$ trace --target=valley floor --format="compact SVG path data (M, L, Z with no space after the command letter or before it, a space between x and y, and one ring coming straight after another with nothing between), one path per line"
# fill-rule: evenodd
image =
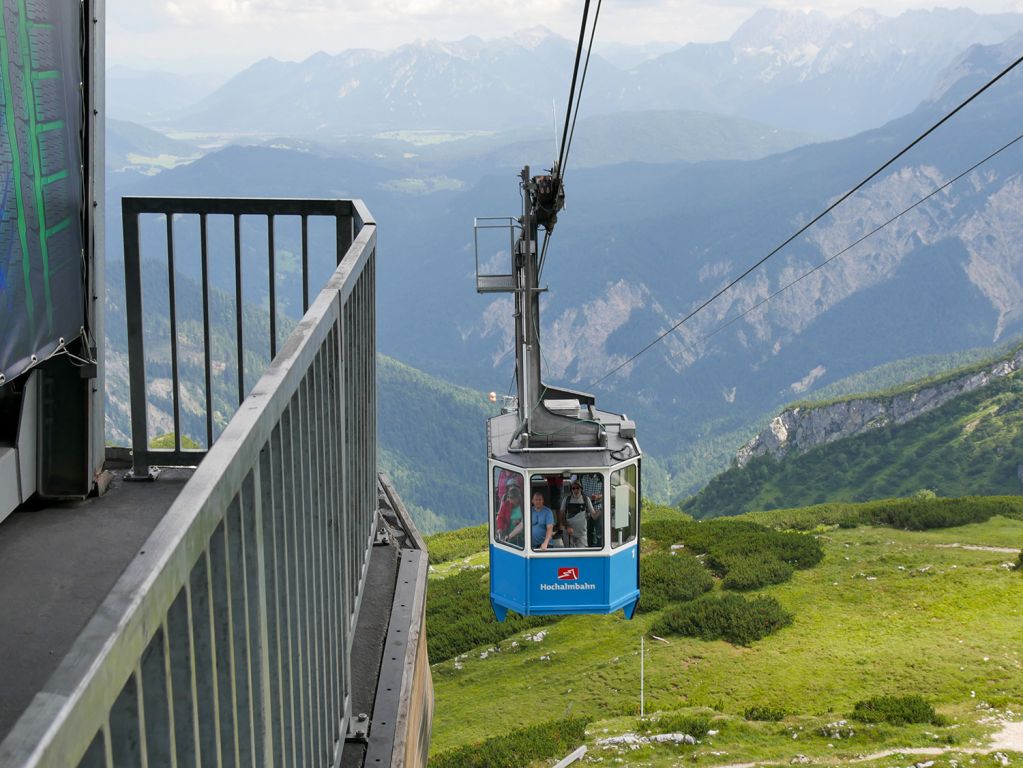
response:
M819 534L827 555L819 566L796 574L790 582L765 589L796 616L792 625L748 647L676 637L646 639L644 707L655 719L640 723L640 639L657 616L568 617L540 631L534 630L433 666L436 701L432 754L512 730L580 714L589 718L585 764L668 766L679 765L825 764L966 766L1023 763L1023 611L1023 574L1010 568L1023 541L1023 522L997 517L985 523L924 532L911 532L882 528L830 529ZM844 722L857 701L877 694L920 694L935 705L948 724L902 727ZM612 738L656 727L656 713L678 709L712 716L711 732L695 746ZM783 709L787 716L780 722L749 722L742 715L752 704ZM454 562L436 571L435 579L459 566ZM479 568L480 555L467 560Z

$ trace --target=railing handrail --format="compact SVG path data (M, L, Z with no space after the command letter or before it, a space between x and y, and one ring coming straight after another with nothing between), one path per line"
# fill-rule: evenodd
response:
M318 203L347 204L360 228L340 264L267 368L186 485L74 643L52 677L34 699L0 747L0 764L7 766L56 766L80 759L99 732L109 728L110 711L125 684L139 668L141 656L161 626L166 631L166 616L177 596L187 586L191 571L250 474L259 470L260 458L281 416L302 383L325 339L338 321L358 277L376 250L376 225L360 201L312 201ZM250 201L254 210L274 201ZM261 569L258 595L265 596ZM372 526L369 540L362 543L368 552L372 536ZM182 209L193 199L181 198ZM255 524L260 525L261 515L256 511Z

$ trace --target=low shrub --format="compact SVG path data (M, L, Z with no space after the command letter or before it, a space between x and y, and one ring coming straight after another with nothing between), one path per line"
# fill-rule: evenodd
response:
M487 549L489 534L487 524L429 535L425 537L430 564L436 564L459 558L463 558Z
M785 710L779 707L775 707L764 705L755 705L747 708L744 713L744 719L748 721L754 721L777 722L783 720L786 715Z
M793 566L772 556L766 555L749 557L729 557L722 560L726 574L721 585L726 589L741 591L748 591L758 589L768 585L782 583L790 579L794 571Z
M711 724L710 718L704 715L692 714L675 711L658 714L655 718L641 720L637 721L637 730L645 734L658 733L679 733L691 736L695 739L700 739L706 736Z
M505 734L432 755L429 760L430 768L520 768L535 761L562 756L585 741L585 730L588 720L583 717L554 719L537 725L514 729Z
M642 536L667 545L682 542L695 524L692 520L680 517L673 519L660 519L645 521L642 527Z
M467 569L445 578L432 580L428 583L426 630L431 664L446 660L483 645L490 645L526 629L545 625L556 621L555 617L543 616L523 617L510 612L503 623L497 622L490 605L488 572L484 570Z
M642 555L640 561L640 586L641 596L638 609L642 612L651 612L659 610L669 603L691 600L714 587L712 577L694 556L683 553L656 552Z
M984 522L996 515L1014 519L1023 519L1023 498L1016 496L971 496L956 498L934 498L916 496L911 498L882 500L859 503L829 503L806 507L750 513L741 516L740 520L758 522L778 529L811 530L818 525L837 525L844 528L853 528L859 525L877 525L912 530L924 530Z
M1018 556L1017 561L1015 565L1015 570L1019 571L1023 571L1023 550L1022 548Z
M932 705L918 694L896 696L876 696L860 701L855 704L851 718L866 723L888 723L894 725L903 725L913 723L927 723L938 724L940 721Z
M726 594L720 597L705 595L693 601L670 607L650 628L653 634L674 634L695 637L706 640L722 639L737 645L747 645L791 623L792 615L783 609L775 599L768 597L761 597L750 600L735 594Z
M675 519L657 521L646 526L644 530L647 537L665 544L683 543L691 551L707 555L707 566L724 580L723 585L726 589L749 590L787 581L795 569L806 569L817 565L823 557L823 549L816 537L792 531L777 531L745 520L715 519L698 522Z

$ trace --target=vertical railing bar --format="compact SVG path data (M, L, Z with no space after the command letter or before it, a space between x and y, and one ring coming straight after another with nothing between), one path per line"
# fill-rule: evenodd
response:
M350 602L345 620L347 625L349 646L346 652L351 653L351 645L354 633L354 616L358 593L358 576L361 560L361 554L358 547L362 537L362 527L356 513L355 495L357 484L354 469L356 463L354 432L358 414L354 406L357 395L354 373L356 365L353 340L355 332L351 311L351 296L344 305L345 325L345 355L346 397L345 401L346 417L345 441L347 458L345 472L348 482L348 488L345 495L346 517L349 521L348 525L355 537L349 543L350 550L349 575Z
M267 213L268 248L268 279L269 301L270 341L270 357L271 361L276 356L277 346L277 328L276 317L277 313L275 259L274 217L273 213Z
M130 407L131 411L133 461L132 476L140 479L150 477L150 470L148 460L148 424L143 313L143 290L141 281L139 215L131 206L128 199L122 199L122 219L125 278L125 302L129 358Z
M212 386L212 355L211 322L209 302L208 236L207 213L200 213L200 249L202 293L204 359L204 379L206 406L206 450L211 449L213 442L213 417L215 409Z
M295 581L293 577L293 568L295 561L293 535L294 529L288 517L289 511L295 510L294 476L292 472L294 444L293 439L293 411L297 400L293 397L283 412L281 422L282 446L282 478L286 477L291 481L286 483L283 491L285 502L282 506L281 514L282 522L281 528L285 558L285 578L288 684L288 705L291 728L291 766L300 765L298 758L300 752L298 744L301 725L301 712L296 717L296 682L297 676L295 672L297 647L294 628L297 624L297 609L294 598Z
M334 684L327 640L326 607L326 597L328 589L325 545L327 517L327 502L325 490L326 472L324 461L326 449L323 437L324 421L322 368L323 349L321 345L313 359L311 375L315 397L313 403L315 418L316 457L314 465L318 512L315 530L315 554L317 562L317 635L320 650L321 708L321 727L323 734L323 748L325 757L333 754L333 731L330 705L330 690Z
M190 578L185 581L186 607L188 634L190 673L192 709L192 725L194 748L197 768L202 768L202 746L199 722L199 701L196 658L195 628L195 617L193 611L193 605L191 583Z
M343 323L344 319L343 306L339 298L338 315L335 325L334 349L335 353L336 397L337 417L334 424L336 451L336 472L340 481L336 501L338 509L338 538L340 561L340 573L339 578L340 596L337 619L340 635L339 652L346 666L340 681L342 697L341 710L341 727L343 735L347 726L347 704L350 675L350 655L348 651L348 638L347 613L350 602L349 594L349 567L350 559L347 517L345 513L344 496L348 486L349 480L344 473L346 454L343 439L346 412L344 406L345 389L344 382L344 363L341 349L344 331Z
M286 757L284 689L281 660L282 654L280 631L282 614L280 580L281 576L280 547L277 534L277 515L282 505L277 497L283 485L278 469L281 453L281 418L272 430L268 444L268 468L266 482L270 496L264 495L260 526L263 545L260 550L261 626L264 632L265 662L263 673L268 692L264 697L264 727L267 739L273 740L266 748L265 761L267 765L284 765Z
M260 520L261 476L262 458L254 462L251 472L251 496L241 495L240 518L242 522L242 534L240 538L242 590L242 607L244 615L244 646L245 654L242 685L247 686L247 705L243 717L247 718L249 728L247 745L249 760L253 765L259 762L255 735L261 731L262 711L257 726L256 709L257 684L260 678L253 674L253 665L259 665L258 669L262 669L261 644L257 642L261 627L252 625L253 600L258 612L260 595L257 573L257 584L249 583L253 562L258 561L261 544L260 533L261 529ZM260 657L253 662L253 655L260 652ZM239 735L240 750L244 746Z
M144 683L139 660L136 659L135 669L133 673L136 683L138 717L137 722L139 738L139 748L140 768L148 768L148 748L146 722L144 699Z
M308 214L303 213L301 216L301 259L302 281L303 314L309 309L309 254L308 231Z
M113 758L112 738L109 717L109 713L107 717L104 721L102 727L104 751L104 755L107 768L115 768Z
M318 633L316 625L317 617L317 568L314 545L317 492L313 479L315 469L313 461L307 460L316 452L311 370L307 370L301 384L304 405L303 410L304 426L303 433L307 442L306 460L303 464L302 483L307 492L306 496L303 536L305 554L307 626L310 690L311 747L314 760L319 761L323 758L322 741L322 714L320 710L321 684ZM315 362L309 367L314 368Z
M168 276L169 322L171 353L172 392L172 407L174 438L174 449L180 452L182 443L180 428L180 400L178 368L175 283L173 223L174 217L172 213L165 213L166 225Z
M341 419L340 402L340 382L338 356L339 320L336 320L331 333L330 350L330 384L329 399L331 410L330 432L331 448L331 468L334 530L332 538L334 555L333 585L334 591L332 622L335 639L335 654L339 661L336 713L341 740L345 735L345 698L349 680L350 660L345 653L343 626L340 618L343 614L345 545L342 510L340 500L343 479L340 475L341 459L338 437L338 425Z
M231 742L227 748L233 751L233 766L241 766L239 740L238 685L238 664L235 648L235 637L238 618L235 614L234 605L234 593L237 588L232 572L234 558L242 556L231 549L231 508L236 501L238 505L238 546L243 547L242 540L244 533L242 490L239 489L233 501L229 505L222 518L223 532L223 578L225 582L225 615L215 620L226 621L226 630L223 636L226 642L226 651L230 689L228 693L231 719ZM209 575L211 583L215 580L212 568ZM217 697L218 711L221 700ZM211 565L213 558L210 550ZM211 601L211 612L214 605ZM223 717L221 723L223 729Z
M354 310L357 318L356 348L356 358L358 366L359 386L358 415L358 428L356 443L360 450L359 461L357 467L359 482L359 499L357 512L365 527L362 543L364 547L370 531L370 522L367 517L366 479L367 469L365 462L368 441L366 431L366 404L369 394L366 390L366 370L364 328L364 314L363 305L365 289L364 273L359 275L355 288ZM366 562L368 558L364 552L362 560L362 572L360 576L365 573ZM360 577L360 592L364 588Z
M163 658L164 680L167 701L165 702L168 713L168 736L169 740L170 768L177 768L177 748L176 744L173 678L171 664L170 648L172 640L167 619L165 614L158 631L162 631L164 639L163 646Z
M353 221L352 216L336 215L336 264L340 265L348 251L353 241L352 232Z
M234 213L233 218L234 252L235 262L235 293L236 315L236 337L238 380L238 405L243 402L246 394L244 368L243 315L242 272L241 223L240 214Z
M293 524L295 555L294 560L296 613L298 673L299 711L301 718L301 743L302 759L299 764L306 765L313 761L311 749L310 694L308 670L309 657L306 627L308 621L306 599L305 549L304 545L303 522L304 511L307 506L302 478L302 458L306 453L303 437L305 433L305 421L303 417L303 393L301 384L296 388L295 405L296 412L292 421L293 438L292 461L292 482L295 488L295 498Z
M307 697L308 740L311 760L319 761L319 723L318 710L316 650L314 626L314 578L311 547L311 520L313 505L313 490L310 484L310 462L303 459L299 481L303 490L303 501L301 508L300 532L303 555L303 602L305 622L306 677L309 693ZM310 439L311 432L310 399L307 373L299 385L302 396L301 400L303 453L304 458L310 456L313 449Z
M328 503L326 507L325 546L327 557L327 608L324 620L327 629L331 712L330 726L332 734L336 735L335 745L340 738L339 688L343 685L342 667L347 662L340 658L338 650L336 618L336 604L338 580L337 569L337 549L333 542L337 527L336 492L337 475L334 460L334 442L332 438L332 426L337 418L333 405L333 341L335 329L332 325L326 336L323 347L324 361L323 367L324 439L325 445L324 456Z
M215 602L213 594L213 569L208 545L200 556L205 558L206 577L205 581L207 608L207 614L204 618L208 623L208 627L210 647L210 682L214 732L214 748L217 768L221 768L223 761L222 738L220 713L219 682L217 673L218 663L218 656L215 607Z

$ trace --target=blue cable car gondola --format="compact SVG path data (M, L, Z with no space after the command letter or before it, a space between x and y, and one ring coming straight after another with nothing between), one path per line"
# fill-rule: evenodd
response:
M562 614L605 614L621 609L631 619L639 598L640 450L635 434L635 424L622 415L597 410L593 396L545 385L540 378L539 307L537 236L538 222L550 232L563 199L558 175L530 178L528 166L522 171L523 217L511 221L512 264L510 274L480 275L477 261L477 292L510 292L515 294L517 399L487 423L491 600L496 617L502 622L509 609L523 615ZM476 230L490 226L485 219L476 219Z

